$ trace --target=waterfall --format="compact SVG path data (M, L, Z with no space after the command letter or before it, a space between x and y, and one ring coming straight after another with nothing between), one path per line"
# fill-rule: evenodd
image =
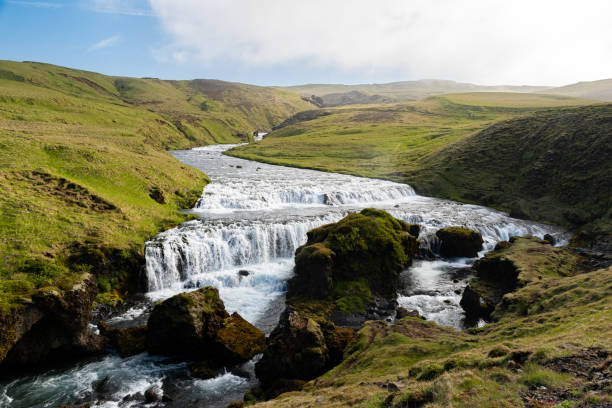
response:
M336 214L328 216L299 219L293 221L268 223L260 222L236 222L228 224L220 222L212 225L201 220L195 220L184 223L178 228L165 231L146 243L146 271L147 287L150 292L174 287L196 276L215 271L220 271L275 261L284 258L292 259L297 247L305 243L307 230L340 219Z
M277 208L303 206L332 206L377 204L388 202L398 202L416 194L410 186L406 185L383 181L346 176L346 180L336 184L334 179L332 184L329 180L318 178L312 181L302 180L298 183L287 183L287 179L277 180L262 180L256 183L251 179L235 179L223 184L214 183L206 187L202 196L195 205L195 209L216 211L231 210L268 210L272 208Z

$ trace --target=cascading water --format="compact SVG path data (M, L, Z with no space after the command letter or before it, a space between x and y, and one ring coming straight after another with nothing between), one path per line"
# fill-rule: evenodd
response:
M191 212L199 217L162 233L146 243L145 284L148 290L147 301L110 320L109 324L124 325L140 323L145 319L152 303L180 292L208 285L217 287L229 313L236 311L268 334L274 327L284 306L284 291L293 269L293 258L296 248L305 242L307 230L340 219L350 212L372 207L384 209L400 219L421 225L420 246L436 252L439 244L434 232L445 226L460 225L476 229L482 233L486 250L513 235L537 235L552 234L563 243L563 232L550 226L510 218L504 214L487 208L418 196L410 186L385 181L257 163L221 155L233 145L219 145L172 153L183 163L203 170L212 180ZM190 378L185 364L168 364L155 357L144 354L125 359L112 355L100 360L17 380L0 386L0 406L24 407L90 403L94 406L125 407L140 404L128 398L155 385L179 394L168 406L189 406L204 401L206 406L221 407L236 399L257 382L254 376L243 378L228 372L214 379L204 381ZM470 277L468 268L474 259L452 259L420 260L402 274L403 288L398 297L400 305L417 310L424 316L441 324L462 328L464 314L459 306L460 292ZM116 375L119 384L103 399L97 398L91 382Z

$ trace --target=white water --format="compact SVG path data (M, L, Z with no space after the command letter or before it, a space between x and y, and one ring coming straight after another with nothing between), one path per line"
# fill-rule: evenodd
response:
M269 334L284 306L284 290L292 274L294 250L305 242L308 229L341 219L349 212L368 207L382 208L399 218L422 225L421 245L436 251L439 246L434 232L445 226L460 225L479 230L483 235L486 250L513 235L542 235L550 233L563 240L563 232L549 226L513 219L502 213L486 208L419 196L409 186L385 181L262 164L224 156L221 152L232 146L210 146L186 151L172 152L178 159L207 173L212 181L204 190L202 197L191 211L200 217L158 235L146 244L146 281L148 304L136 306L108 323L125 325L146 318L151 303L171 296L179 292L209 285L217 287L228 311L236 312ZM144 354L127 359L109 356L98 361L19 380L0 387L0 406L52 406L62 403L92 402L94 406L119 406L121 398L160 384L178 371L186 375L185 365L167 364L156 358ZM401 306L417 310L424 316L441 324L459 328L463 326L463 312L459 306L460 295L455 292L464 287L469 277L465 270L475 259L438 259L434 261L418 261L402 275L404 286L397 299ZM206 406L221 407L239 398L255 381L225 373L216 379L201 381L187 377L178 382L184 407L195 401L206 401ZM117 377L122 385L108 401L97 401L91 394L91 381L107 376Z

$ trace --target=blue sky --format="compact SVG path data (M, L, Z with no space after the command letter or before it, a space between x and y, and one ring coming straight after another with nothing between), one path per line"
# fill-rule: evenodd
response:
M608 20L612 12L612 2L605 0L584 0L579 3L563 0L461 0L308 0L40 0L0 0L0 59L40 61L113 75L146 76L170 79L212 78L266 85L283 85L307 83L365 83L436 78L483 84L513 84L558 85L612 77L612 26Z

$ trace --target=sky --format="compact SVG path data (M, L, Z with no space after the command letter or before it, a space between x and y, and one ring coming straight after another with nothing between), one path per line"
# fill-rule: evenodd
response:
M43 62L115 75L172 79L212 78L263 85L289 85L309 83L375 83L433 78L488 85L560 85L612 77L612 0L369 0L40 0L0 0L0 59Z

